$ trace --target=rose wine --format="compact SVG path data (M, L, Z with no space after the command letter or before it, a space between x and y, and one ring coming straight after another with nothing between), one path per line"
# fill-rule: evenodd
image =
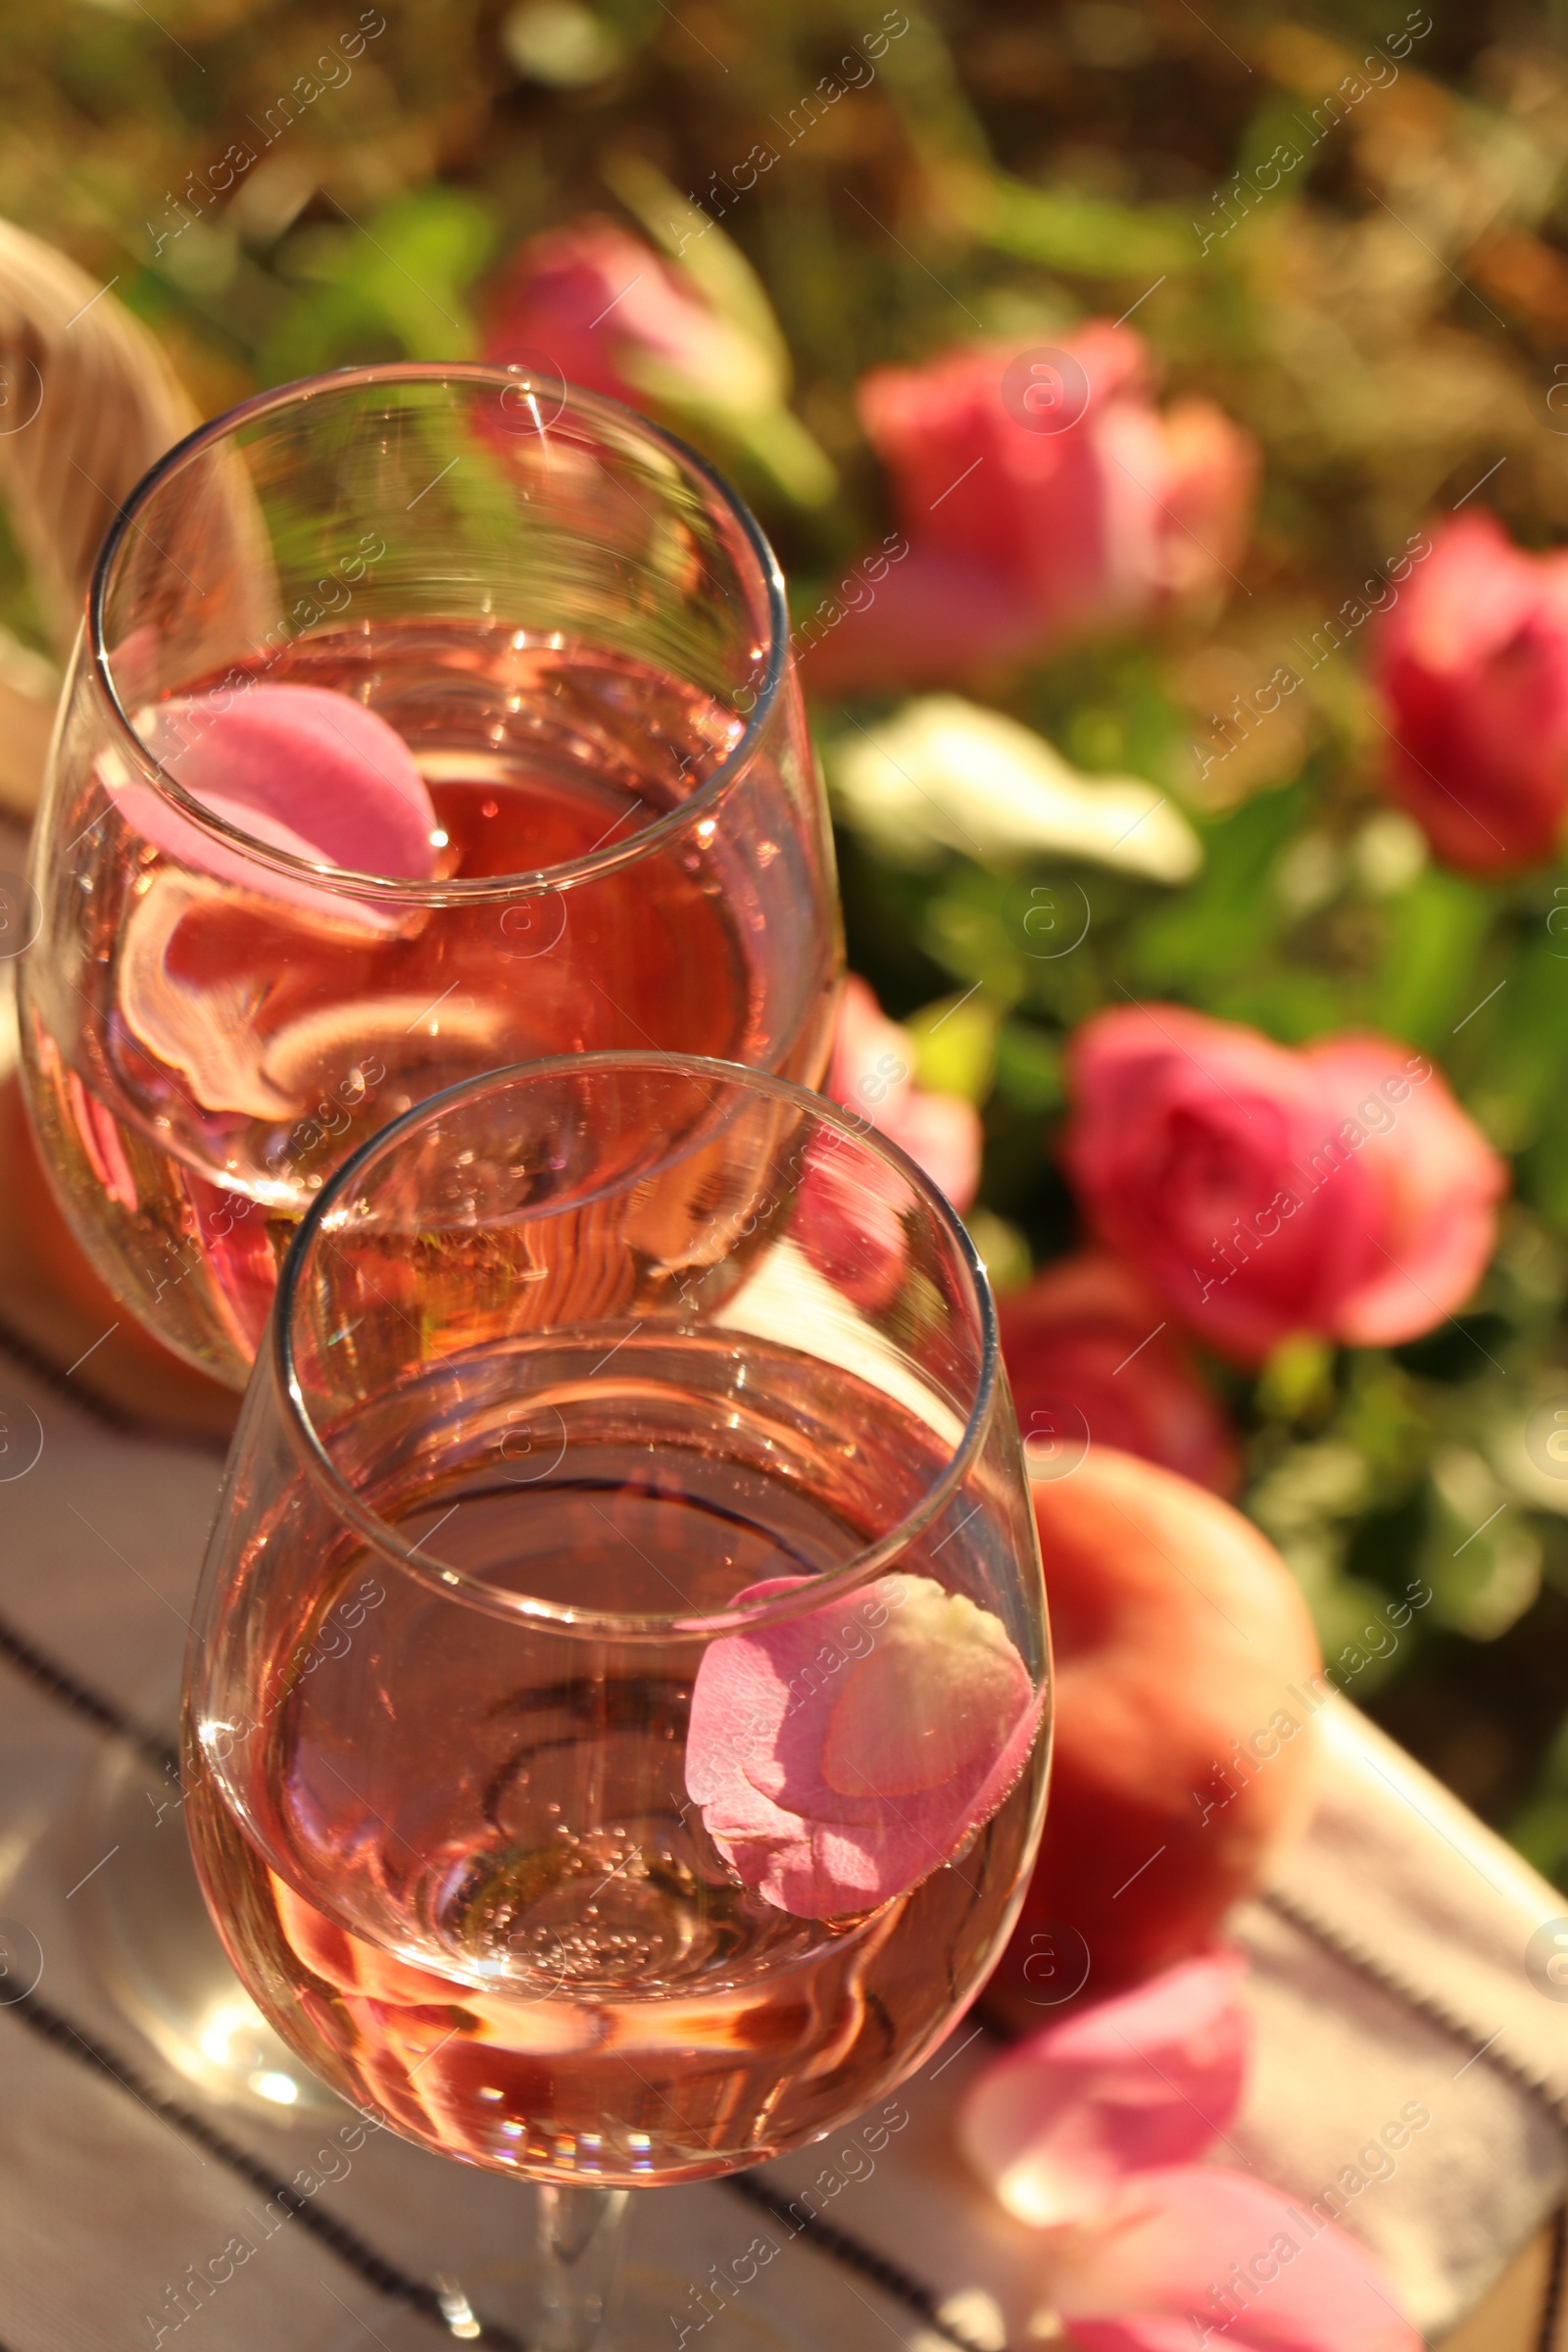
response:
M939 1475L947 1449L922 1419L850 1374L767 1343L637 1332L603 1366L560 1341L466 1353L397 1405L398 1447L370 1421L330 1441L339 1462L409 1457L375 1492L375 1506L430 1563L425 1577L346 1540L329 1561L298 1556L286 1497L268 1506L210 1625L190 1692L185 1807L199 1869L236 1966L272 2022L315 2070L408 2135L461 2159L561 2180L667 2181L712 2175L822 2135L875 2100L920 2062L981 1984L1013 1913L1039 1799L1038 1753L973 1833L931 1854L919 1881L866 1911L827 1919L796 1916L740 1884L688 1793L687 1730L700 1639L583 1640L455 1601L442 1568L497 1589L602 1611L715 1610L766 1577L821 1574L900 1518ZM838 1601L811 1669L832 1702L890 1632L876 1595L916 1575L982 1595L1004 1580L972 1496L902 1554L891 1576Z
M741 1060L812 1082L825 1062L835 951L821 860L798 788L761 758L705 820L575 882L415 909L379 933L334 919L324 892L304 905L183 868L109 809L101 776L84 801L65 887L86 893L84 949L75 969L26 971L24 1045L41 1141L78 1230L115 1291L170 1345L227 1380L242 1380L264 1325L281 1253L308 1201L348 1152L418 1099L473 1073L547 1054L652 1046ZM326 688L360 700L399 732L423 778L437 813L438 882L536 875L634 843L710 778L741 737L742 721L715 701L631 659L481 624L425 620L300 638L254 672L261 683Z

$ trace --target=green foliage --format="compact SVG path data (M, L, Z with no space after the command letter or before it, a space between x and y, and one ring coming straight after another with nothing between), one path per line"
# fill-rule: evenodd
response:
M1297 788L1261 794L1206 829L1204 867L1197 882L1148 918L1131 946L1133 979L1143 988L1182 996L1207 1009L1216 1009L1215 993L1262 964L1282 925L1268 886L1282 849L1300 825L1305 794Z
M1465 995L1478 966L1478 954L1491 912L1484 891L1456 875L1434 869L1424 872L1394 907L1373 991L1373 1014L1383 1027L1427 1049L1438 1049L1452 1035L1454 1022L1466 1012Z
M464 193L433 186L401 198L364 222L321 223L297 230L278 258L278 267L302 288L261 349L258 368L268 381L284 381L337 366L391 357L424 361L462 360L475 357L478 339L465 296L492 250L494 230L488 208Z
M1512 1838L1529 1861L1559 1886L1568 1885L1568 1715L1543 1760L1535 1794L1511 1824Z
M987 190L987 199L976 208L976 226L985 243L1014 258L1074 274L1107 278L1143 276L1150 271L1190 270L1200 257L1186 221L1172 212L1129 208L1087 196L1043 190L998 174Z

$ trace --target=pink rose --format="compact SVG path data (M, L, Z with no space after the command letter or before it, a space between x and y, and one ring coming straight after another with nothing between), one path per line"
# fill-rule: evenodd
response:
M1385 780L1390 793L1419 820L1439 858L1463 871L1494 875L1538 864L1553 856L1568 800L1568 552L1538 558L1513 547L1493 515L1478 510L1446 526L1393 606L1375 640L1374 669L1386 710Z
M979 1180L982 1135L980 1117L973 1105L959 1097L921 1090L910 1077L915 1049L907 1033L883 1013L871 989L863 979L852 974L845 983L831 1063L824 1090L831 1100L858 1113L908 1153L960 1212L971 1204Z
M710 1835L744 1884L796 1916L822 1919L867 1911L913 1886L949 1860L1004 1801L1022 1771L1039 1726L1041 1701L1000 1619L927 1576L900 1573L878 1578L837 1603L710 1642L695 1680L687 1733L686 1783ZM784 1576L756 1585L736 1597L741 1606L797 1589L808 1579Z
M1343 1035L1291 1051L1249 1028L1166 1004L1117 1007L1095 1016L1076 1033L1068 1053L1073 1110L1063 1147L1066 1169L1095 1231L1150 1283L1168 1311L1219 1352L1254 1364L1292 1333L1314 1333L1356 1346L1393 1345L1427 1332L1465 1302L1493 1250L1506 1169L1426 1057L1383 1038Z
M1016 2032L1040 2026L1043 2005L1123 1988L1211 1946L1230 1908L1250 1894L1309 1815L1315 1781L1315 1737L1298 1693L1323 1662L1299 1585L1262 1533L1229 1504L1168 1470L1096 1444L1068 1477L1031 1479L1033 1505L1046 1570L1054 1648L1054 1705L1051 1793L1041 1848L1012 1938L985 1996L990 2013Z
M1170 1330L1158 1331L1165 1310L1125 1264L1102 1252L1089 1252L1049 1266L1024 1291L998 1301L1002 1346L1018 1416L1033 1466L1039 1469L1044 1438L1060 1442L1069 1455L1089 1441L1140 1455L1228 1496L1237 1486L1238 1460L1234 1439L1215 1397L1196 1371L1186 1348Z
M910 551L876 581L874 597L849 612L813 649L807 666L812 682L828 691L950 677L1104 627L1135 624L1167 605L1205 599L1224 588L1244 547L1258 460L1252 440L1206 400L1178 401L1163 415L1152 404L1147 351L1135 331L1091 320L1061 346L1082 370L1088 401L1075 420L1054 433L1034 429L1003 383L1015 347L987 343L954 350L920 368L879 369L862 380L858 404L868 437L894 476L895 501Z
M691 277L644 242L605 219L592 217L529 239L505 272L492 302L482 355L494 365L553 366L566 381L642 409L657 396L683 393L717 407L728 405L726 396L742 405L760 392L762 356L712 308Z

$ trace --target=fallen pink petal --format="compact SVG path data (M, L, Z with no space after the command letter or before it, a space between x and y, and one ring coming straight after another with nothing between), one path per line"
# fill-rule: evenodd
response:
M997 1617L928 1577L902 1573L881 1577L830 1606L711 1642L697 1675L688 1731L686 1782L707 1829L744 1883L797 1917L829 1918L866 1911L901 1894L952 1859L1004 1800L1023 1768L1039 1725L1040 1703L1022 1660ZM739 1605L770 1599L810 1580L781 1577L740 1593Z
M1094 2223L1058 2233L1044 2273L1045 2309L1066 2323L1069 2341L1085 2352L1420 2352L1421 2339L1397 2308L1387 2280L1372 2256L1345 2231L1295 2205L1280 2189L1236 2172L1207 2166L1184 2166L1150 2174L1129 2184L1118 2204Z
M1054 2022L996 2061L969 2089L958 2119L959 2146L1002 2203L1020 2221L1043 2227L1090 2218L1112 2203L1130 2177L1197 2158L1227 2129L1240 2103L1249 2048L1248 2020L1238 1997L1246 1961L1233 1952L1217 1952L1178 1964L1138 1988Z

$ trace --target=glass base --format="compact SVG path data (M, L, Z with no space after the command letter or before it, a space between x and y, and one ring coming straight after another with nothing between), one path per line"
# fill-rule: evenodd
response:
M234 1974L208 1915L190 1856L176 1779L137 1750L116 1745L95 1775L76 1835L80 1853L92 1859L90 1875L73 1891L93 1959L109 1995L172 2067L215 2101L241 2106L277 2123L341 2111L341 2102L273 2033Z
M620 2274L602 2330L592 2338L593 2352L809 2352L803 2335L784 2332L770 2321L761 2302L765 2283L723 2303L711 2290L704 2297L700 2280L631 2265ZM333 2352L437 2352L441 2344L469 2343L498 2351L548 2352L549 2338L540 2332L539 2272L534 2267L517 2265L486 2267L462 2282L444 2282L447 2324L406 2309L389 2313L383 2302L332 2342Z

